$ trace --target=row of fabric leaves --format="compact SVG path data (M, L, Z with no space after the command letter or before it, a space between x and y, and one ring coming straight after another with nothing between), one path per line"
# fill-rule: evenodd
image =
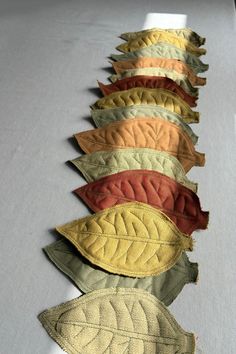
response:
M198 229L206 229L208 222L208 212L202 211L197 193L197 184L187 178L186 173L194 166L204 166L205 156L194 149L198 139L189 124L199 122L199 113L193 110L198 98L198 86L205 85L206 79L196 75L207 70L208 66L200 61L199 57L207 52L201 46L206 40L190 29L168 30L154 29L125 33L120 36L126 41L116 48L124 54L111 56L115 74L110 77L112 84L106 85L99 82L99 86L104 96L91 106L91 114L97 129L76 133L75 138L86 154L71 161L81 171L88 183L74 191L95 214L55 228L64 238L46 247L45 251L54 264L73 280L80 290L87 294L44 312L38 317L45 328L64 350L70 353L93 354L148 354L195 353L195 336L183 330L166 308L178 295L186 283L197 282L198 265L189 261L185 251L193 250L192 232Z

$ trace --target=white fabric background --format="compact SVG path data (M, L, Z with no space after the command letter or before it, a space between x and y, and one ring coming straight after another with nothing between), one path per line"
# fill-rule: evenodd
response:
M56 236L50 230L57 225L88 214L88 210L70 191L86 182L81 176L65 164L66 160L78 157L79 151L69 138L73 133L92 128L89 118L89 107L96 99L96 78L104 82L110 73L103 68L109 66L106 58L121 41L116 37L122 32L142 29L147 12L183 13L187 15L187 25L206 37L208 54L202 60L210 64L207 86L201 89L198 109L201 113L201 123L193 129L200 135L198 150L206 153L207 161L205 168L193 168L189 177L199 182L199 193L203 209L211 211L209 229L204 232L195 233L196 247L190 258L199 262L200 278L197 286L193 285L186 286L182 293L170 308L178 321L186 330L193 331L199 338L198 343L204 354L236 354L236 307L235 256L236 252L235 229L235 136L236 132L235 77L235 13L233 0L218 1L204 0L195 1L141 0L98 1L94 0L8 0L0 2L0 73L1 97L0 120L1 124L0 139L1 250L0 265L1 280L0 293L1 298L0 311L0 354L54 354L63 352L47 335L37 319L37 314L43 310L77 296L79 292L66 277L47 260L41 248L55 240Z

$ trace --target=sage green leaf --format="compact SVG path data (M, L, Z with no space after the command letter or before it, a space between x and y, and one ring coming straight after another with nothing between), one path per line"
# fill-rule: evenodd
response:
M187 102L174 92L166 89L159 88L134 87L127 90L117 91L113 92L106 96L97 100L94 104L90 106L92 110L93 109L105 109L110 108L130 106L139 105L153 105L160 106L180 115L181 115L186 123L197 122L199 121L199 112L193 111Z
M109 75L109 80L114 83L115 82L122 79L139 75L151 76L155 76L166 77L172 80L178 84L185 92L192 96L198 97L199 89L192 86L186 74L182 74L175 71L164 68L148 67L149 68L145 68L131 69L125 70L120 74L114 74L110 76Z
M131 52L135 50L147 47L150 45L154 45L163 42L174 45L177 47L189 52L199 57L200 56L206 54L206 49L202 48L199 48L189 41L174 34L168 33L163 31L155 30L157 31L152 31L139 35L135 38L131 39L126 43L122 43L115 48L123 53Z
M127 118L150 117L176 117L180 121L191 123L196 123L196 120L194 118L191 122L190 118L185 119L179 114L161 106L154 105L148 104L142 104L138 105L133 105L127 106L117 107L102 109L91 109L91 115L95 123L102 121L106 121L106 119L110 123L114 122L118 120L124 120ZM106 125L105 122L102 126Z
M207 71L209 67L209 65L203 63L199 58L194 55L187 52L173 45L168 44L163 42L158 44L154 45L131 52L123 54L115 55L117 54L111 54L111 58L116 61L118 61L138 58L141 57L154 57L171 58L180 60L184 62L189 65L196 74Z
M120 149L108 151L100 151L84 155L71 161L83 174L86 180L89 182L97 180L102 177L123 171L128 170L140 169L153 170L157 171L172 178L188 188L196 192L197 188L197 184L193 183L186 177L184 169L178 160L174 157L165 152L155 150L146 148L130 148L128 149Z
M50 336L69 354L175 354L194 354L195 350L195 340L194 335L183 330L162 302L148 292L141 289L125 288L109 288L94 291L87 294L45 311L39 315L39 319Z
M191 263L188 258L185 252L183 252L181 257L173 267L165 272L157 276L141 278L133 278L116 275L107 272L93 265L80 255L77 250L66 241L63 240L59 240L45 247L44 249L47 255L58 268L72 279L79 289L85 293L98 289L115 287L136 288L140 288L148 291L154 295L167 306L171 304L182 290L185 284L197 281L198 273L198 267L197 263Z
M198 138L188 124L184 122L184 121L180 115L165 109L165 108L158 106L154 106L144 105L139 106L135 106L119 107L108 109L99 110L101 109L91 110L91 115L95 123L98 128L102 127L115 121L127 120L128 119L136 118L136 119L145 117L146 118L150 117L152 119L163 119L171 122L179 126L188 134L192 141L194 145L198 142Z

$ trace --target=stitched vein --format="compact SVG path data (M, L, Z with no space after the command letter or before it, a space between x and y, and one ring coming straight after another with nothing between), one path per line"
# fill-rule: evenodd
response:
M85 348L95 340L93 339L97 339L95 338L100 334L101 330L102 329L98 329L97 333L96 333L92 339L87 343L85 343L87 344L83 346L83 350Z

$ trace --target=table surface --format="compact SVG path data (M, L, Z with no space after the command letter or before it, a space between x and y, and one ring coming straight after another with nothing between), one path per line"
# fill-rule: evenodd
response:
M117 37L121 32L141 29L148 12L187 14L187 25L207 38L206 47L209 53L201 59L211 65L207 74L207 85L201 89L198 109L201 113L201 124L192 127L200 137L197 150L206 153L206 167L192 169L188 176L199 183L199 193L203 210L210 210L210 222L208 230L195 233L196 246L189 259L199 262L200 277L197 285L187 285L170 309L182 327L198 336L198 346L204 354L236 354L236 307L235 256L236 252L235 231L235 136L236 132L235 77L235 12L233 0L217 1L204 0L197 1L181 0L177 2L165 0L130 1L56 0L8 0L0 2L0 78L1 82L0 183L1 246L0 267L1 278L0 301L0 354L53 354L62 353L61 349L51 340L37 319L38 312L80 295L72 283L48 261L41 248L57 239L52 229L57 225L86 215L90 212L70 191L86 183L84 179L64 162L81 154L71 138L74 133L93 128L89 115L89 106L98 98L97 79L106 83L110 72L107 57L121 41Z

